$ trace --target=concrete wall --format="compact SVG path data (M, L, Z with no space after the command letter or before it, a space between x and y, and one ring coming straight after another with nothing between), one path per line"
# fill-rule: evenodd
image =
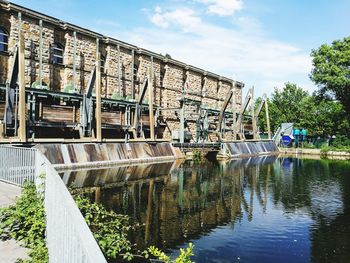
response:
M13 47L17 44L19 23L18 12L22 13L23 28L25 40L25 63L26 85L30 87L34 81L39 81L39 49L40 33L39 20L43 20L43 63L42 74L44 83L48 85L50 90L63 91L70 86L74 86L77 91L84 92L90 77L90 73L95 64L97 47L96 39L99 39L99 48L105 64L102 74L102 97L110 98L114 94L119 94L125 98L137 98L141 85L149 67L153 66L154 80L154 101L158 107L178 107L183 87L187 82L186 97L200 101L208 107L217 109L221 107L228 92L233 88L234 95L227 110L232 110L234 106L240 109L243 84L237 82L233 80L186 64L143 49L61 21L57 19L40 14L11 3L0 3L1 12L0 25L10 33L9 40L9 52L0 56L0 84L5 83L8 73L8 69L12 64ZM169 127L165 132L165 138L171 138L171 132L179 129L179 120L173 111L165 111L163 114ZM63 65L51 64L53 43L58 43L64 48ZM73 66L75 62L77 75L73 76ZM73 33L76 32L76 41L75 46ZM74 45L76 52L74 62ZM195 130L190 131L195 135Z

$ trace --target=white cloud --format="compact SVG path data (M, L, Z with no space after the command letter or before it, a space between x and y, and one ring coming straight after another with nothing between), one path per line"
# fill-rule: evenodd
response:
M209 13L221 16L228 16L232 15L236 12L242 10L243 6L243 0L197 0L195 1L208 5L207 9Z
M160 8L156 6L155 12L154 14L150 16L150 18L151 22L157 26L164 28L168 28L170 25L174 26L178 26L185 32L191 31L193 28L197 28L198 25L202 22L200 17L198 17L192 9L186 8L179 8L172 11L162 12Z
M168 53L174 58L195 66L244 82L249 87L253 85L256 87L256 94L261 95L265 92L269 94L273 91L273 86L280 86L287 81L296 82L312 91L312 85L308 78L311 67L311 60L308 53L291 44L272 39L266 35L257 21L248 17L237 18L235 26L226 27L207 22L202 14L190 8L182 7L164 11L161 7L157 7L149 16L150 20L155 26L139 27L126 31L119 31L114 36L118 38L147 49L163 54Z

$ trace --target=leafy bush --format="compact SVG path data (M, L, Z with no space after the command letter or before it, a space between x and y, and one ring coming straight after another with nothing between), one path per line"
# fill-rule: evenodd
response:
M331 146L329 147L325 146L327 147L322 147L321 149L321 153L325 154L326 153L330 151L339 152L350 152L350 146L343 146L335 147Z
M316 149L317 148L314 144L310 143L304 143L303 148L312 149Z
M0 239L5 240L12 238L23 243L24 246L30 249L29 253L30 259L23 261L26 262L48 262L48 253L45 241L45 213L43 199L37 195L36 188L33 183L26 183L23 188L21 196L17 199L15 204L5 208L0 209Z
M190 243L188 248L184 249L180 249L180 254L176 259L172 260L164 252L153 246L143 252L136 250L136 244L132 244L128 239L128 234L130 230L136 230L137 225L130 226L130 218L126 215L122 215L118 214L113 211L109 211L100 204L93 203L87 198L80 195L75 196L75 200L79 208L99 245L103 253L108 260L132 261L137 254L137 258L143 257L143 262L147 260L151 255L166 263L192 263L189 257L193 256L193 245Z
M88 199L77 194L75 200L86 221L106 258L110 260L117 259L120 261L130 261L134 259L135 254L142 255L145 262L150 255L169 263L191 263L190 257L193 255L193 246L191 243L186 250L180 248L180 255L173 261L161 251L155 247L151 247L147 250L142 252L136 250L136 245L131 243L128 239L128 234L131 229L135 229L137 225L130 226L130 218L126 215L121 215L114 212L106 210L102 205L93 203ZM48 252L45 241L45 211L42 197L37 192L35 185L32 183L26 183L23 188L21 196L17 199L15 204L5 208L0 209L0 239L5 240L12 238L22 242L24 246L30 249L29 254L30 259L19 261L29 263L44 263L48 262Z
M134 247L128 239L128 232L131 228L128 216L117 214L113 211L108 211L100 204L93 203L87 198L77 195L75 200L79 208L91 230L103 253L107 259L117 259L122 255L123 259L130 261L133 257L132 251Z
M168 256L163 252L157 248L153 246L149 247L148 252L160 260L166 263L193 263L191 260L191 256L193 256L193 249L194 247L192 243L189 243L189 247L185 249L180 248L180 254L175 260L171 260L169 256Z
M331 141L331 146L335 148L344 148L349 147L350 149L350 138L346 137L348 136L341 135L337 135L335 139Z

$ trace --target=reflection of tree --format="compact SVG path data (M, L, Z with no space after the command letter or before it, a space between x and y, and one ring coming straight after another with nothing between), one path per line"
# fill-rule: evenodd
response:
M286 160L283 158L274 164L274 173L271 180L271 189L275 203L282 203L287 212L293 212L294 210L302 208L308 212L314 220L314 224L310 227L311 251L312 262L348 262L350 258L350 176L350 164L347 162L340 162L324 160L304 160L292 158L287 159L287 164L282 162ZM322 202L316 208L317 202ZM333 190L338 188L339 192ZM330 187L335 185L339 187Z
M313 262L349 262L350 256L350 176L350 163L342 162L335 163L328 163L329 174L337 178L342 186L342 194L341 198L343 202L343 212L332 216L335 217L330 219L321 214L313 214L316 219L315 227L311 228L312 251L311 252ZM331 194L328 198L332 198Z
M305 207L310 207L311 203L310 186L316 182L322 182L329 179L328 165L326 161L320 160L312 160L292 158L281 158L276 162L274 164L273 175L271 178L271 184L274 203L281 202L286 210L293 212L295 209Z

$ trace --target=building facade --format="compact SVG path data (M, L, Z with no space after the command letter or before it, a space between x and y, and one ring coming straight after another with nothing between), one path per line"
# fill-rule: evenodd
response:
M96 63L96 54L98 50L101 55L101 78L102 98L113 99L137 100L148 69L152 71L154 80L153 99L155 104L166 123L166 127L161 138L170 139L174 131L179 130L179 113L175 110L166 109L179 109L181 97L194 101L203 108L220 110L228 94L233 90L233 95L227 106L227 112L239 112L242 104L242 92L243 84L226 77L221 76L147 50L60 20L31 10L9 2L0 1L0 85L5 85L9 77L13 60L15 47L18 42L18 34L20 27L24 34L25 48L25 83L27 87L35 88L39 86L51 91L82 94L86 92L91 73ZM196 137L196 121L187 111L185 115L187 128ZM228 131L225 136L229 139L231 135ZM215 140L213 136L208 139ZM229 131L229 122L227 126Z

